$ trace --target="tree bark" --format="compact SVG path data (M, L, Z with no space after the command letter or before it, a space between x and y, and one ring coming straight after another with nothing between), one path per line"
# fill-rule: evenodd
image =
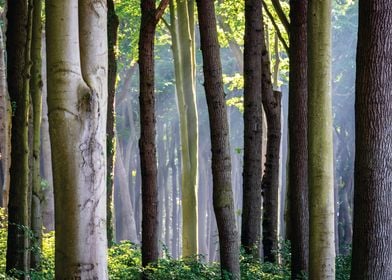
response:
M281 128L281 92L273 90L270 67L269 54L265 42L263 41L262 61L263 61L262 77L263 107L264 108L267 122L267 142L265 167L262 182L263 204L263 222L262 226L263 230L263 249L265 261L272 262L276 262L276 254L278 247L278 229L279 195L279 175Z
M17 1L8 1L7 19L8 23L7 31L6 35L7 39L7 77L9 93L12 107L11 155L10 180L11 184L10 189L8 209L8 229L6 271L9 273L13 268L23 271L28 271L28 255L27 257L28 240L27 231L22 227L29 227L29 194L29 149L28 145L29 103L30 50L31 34L31 15L32 9L28 4L26 0L19 0Z
M288 176L289 200L290 238L292 251L291 258L291 271L292 279L296 279L303 272L308 272L309 213L308 206L308 167L307 160L308 156L307 143L307 39L307 0L290 0L290 25L289 30L290 48L289 105L289 165Z
M240 279L238 234L235 219L233 196L231 181L231 169L229 139L229 135L225 97L223 86L222 71L220 60L220 49L218 41L214 3L212 0L197 0L199 23L203 61L204 83L208 107L210 127L212 154L213 192L213 202L218 228L222 277L227 271L231 279Z
M261 192L262 164L261 165L262 151L262 82L261 78L262 72L262 57L263 37L262 2L257 0L245 0L245 26L244 49L244 147L243 170L243 197L241 237L241 241L246 253L251 253L256 257L260 257L261 219L261 205L262 201Z
M322 1L308 0L308 11L308 125L308 158L309 210L310 225L309 238L309 275L311 279L335 279L335 274L334 194L333 161L332 118L331 88L331 0Z
M106 208L106 138L107 82L108 61L107 46L107 9L105 1L81 1L73 0L61 2L51 0L46 3L47 62L48 70L48 100L55 196L55 222L56 234L55 267L56 279L70 278L75 279L108 279L107 260Z
M195 68L194 15L193 10L194 0L176 0L176 11L171 7L171 21L173 48L175 65L176 83L176 92L180 124L181 153L182 169L181 179L182 197L182 218L183 222L182 231L182 252L183 258L198 254L198 220L197 216L198 158L198 121L196 103L196 76ZM171 5L174 6L174 1Z
M392 3L388 1L361 1L359 3L359 22L357 54L356 95L355 113L356 135L355 181L354 198L354 225L351 279L392 279L392 226L390 209L392 208L392 147L391 143L392 135L392 86L391 82L392 76L392 35L390 31L392 27Z
M0 187L1 207L7 208L8 204L10 181L10 174L9 170L11 162L11 150L10 146L11 130L11 118L12 114L11 109L11 105L8 93L6 73L5 48L5 42L2 29L0 26L0 118L2 122L0 126L0 159L2 171L2 179Z
M42 4L41 0L33 0L32 38L31 45L31 58L32 64L30 86L30 92L32 104L33 122L33 144L32 148L33 164L32 177L31 226L34 236L31 244L35 247L42 248L42 213L41 209L42 195L40 169L40 151L41 145L40 140L42 109L42 90L43 86L42 73L42 22L41 18L42 8ZM31 257L31 268L40 269L40 253L33 250Z
M116 88L117 66L116 50L115 50L117 43L117 33L119 24L119 20L116 14L113 0L107 0L108 10L108 82L108 110L106 131L107 139L107 212L107 228L108 244L110 248L115 241L114 223L114 203L113 199L114 189L114 165L116 149L115 132L115 98Z
M163 0L156 9L154 0L145 0L141 2L141 11L142 11L139 42L139 63L140 95L139 99L140 107L140 121L141 133L139 142L141 166L142 184L142 265L146 266L150 263L156 262L159 256L158 239L158 200L157 177L157 164L155 140L156 134L155 100L154 93L154 39L156 26L165 9L169 1Z

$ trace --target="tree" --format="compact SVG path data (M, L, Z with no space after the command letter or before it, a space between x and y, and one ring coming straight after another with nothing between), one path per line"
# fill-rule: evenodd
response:
M310 220L309 243L309 275L311 279L335 279L335 257L334 204L333 158L332 121L331 86L331 0L321 1L309 0L308 11L308 146L309 214Z
M61 2L51 0L46 3L47 63L48 67L48 104L55 196L56 250L55 255L55 268L56 278L108 279L107 262L106 203L106 129L108 56L107 37L107 17L106 4L100 1L81 1L73 0Z
M13 269L17 269L23 271L27 271L28 267L28 240L26 227L29 227L29 178L29 158L28 135L29 95L30 55L31 27L31 19L32 5L25 0L20 0L16 1L7 1L8 6L7 15L8 25L6 34L7 40L6 48L7 52L7 79L10 98L12 107L11 156L10 179L11 181L8 208L8 228L7 251L7 260L6 269L8 273Z
M392 86L390 82L392 77L392 62L391 58L392 44L392 35L390 31L392 27L392 3L388 1L360 1L359 2L359 20L357 54L356 93L355 116L356 132L354 210L354 220L352 262L351 279L392 279L392 237L390 233L392 229L390 210L392 206L392 148L391 144L392 130Z
M223 86L222 71L220 60L220 53L217 32L214 2L211 0L197 0L198 13L201 45L203 60L204 83L209 115L212 155L213 195L213 202L218 228L221 265L222 273L229 272L232 279L240 279L238 234L236 227L232 189L231 182L231 167L229 143L229 135L225 97Z
M262 74L262 100L267 122L267 142L265 168L262 180L263 204L263 241L264 260L271 262L275 262L276 257L275 255L278 248L278 225L279 203L279 176L281 129L281 92L274 90L272 86L269 53L265 41L263 41L262 58L263 65Z
M172 39L172 43L176 81L176 92L179 116L180 120L181 156L182 172L181 176L182 200L182 252L183 258L198 254L198 230L197 207L197 198L196 194L198 182L197 183L198 157L198 123L196 103L196 73L195 69L194 12L194 0L177 0L175 5L174 1L170 1L170 11L171 23L170 30Z
M243 199L241 244L243 245L247 253L252 253L256 256L259 256L261 221L261 189L262 167L261 161L262 155L262 52L264 36L262 27L263 23L262 16L262 2L257 0L245 0L245 26L244 49L244 155L243 178Z
M119 24L119 20L116 14L113 0L107 0L108 10L108 60L108 107L107 126L106 130L107 138L107 223L108 245L110 246L115 242L114 225L114 203L113 199L114 189L114 165L116 147L115 134L115 95L116 89L117 63L116 52L115 48L117 44L117 33Z
M292 251L291 258L291 268L292 278L295 279L300 275L301 271L308 272L308 264L309 221L308 202L308 194L307 135L307 4L307 0L290 0L290 23L289 27L290 51L289 55L290 59L289 94L289 169L289 202L290 238Z
M30 92L32 104L33 122L33 146L32 150L33 162L32 176L31 215L31 228L35 237L33 241L35 246L41 248L42 246L42 220L41 203L43 198L43 194L41 190L40 161L41 145L40 141L41 133L42 98L42 90L43 86L42 75L42 59L41 55L42 47L42 21L41 16L42 8L42 4L41 0L33 0L32 36L31 45L31 60L32 64L30 86ZM31 267L39 270L40 262L40 254L34 251L31 257Z
M142 11L139 40L139 59L140 93L139 99L140 107L140 123L141 133L139 141L142 179L142 265L146 266L150 263L157 261L159 253L158 242L158 200L157 177L157 164L155 140L156 132L155 126L156 122L155 111L154 80L154 40L156 27L166 8L169 2L168 0L162 0L157 8L155 6L155 0L143 0L141 3L141 13Z
M2 122L0 126L0 165L2 176L0 180L0 203L1 207L7 208L8 202L10 182L10 177L9 170L11 161L10 160L11 154L10 154L11 120L11 106L8 94L6 72L5 49L5 45L4 34L1 26L0 29L0 118Z

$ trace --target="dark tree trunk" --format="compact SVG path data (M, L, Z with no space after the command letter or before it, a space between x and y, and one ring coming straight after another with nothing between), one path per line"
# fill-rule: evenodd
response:
M107 136L107 227L108 247L112 246L115 240L114 225L114 203L113 199L114 189L114 182L113 178L114 174L114 168L115 152L116 148L115 143L115 97L116 87L117 65L115 48L117 43L117 32L119 24L119 20L115 12L114 4L113 0L107 0L108 10L108 82L108 103L107 126L106 130Z
M262 167L261 161L262 155L262 83L261 79L262 71L262 54L263 38L262 1L254 0L245 0L245 26L244 49L244 155L243 178L243 200L241 244L243 245L247 253L253 253L255 257L259 257L260 253L261 209L261 189Z
M157 162L155 141L156 131L155 127L156 123L155 110L154 81L154 41L156 26L169 1L162 0L158 9L155 9L155 0L143 0L141 3L141 13L142 11L139 41L139 64L140 86L140 95L139 99L140 105L140 121L141 133L139 142L142 180L142 265L145 266L158 260L159 253L158 242L158 200L157 177Z
M14 0L7 2L7 19L8 23L6 48L7 52L7 76L8 86L13 112L12 116L11 149L11 160L10 177L11 183L8 208L8 231L6 268L7 272L15 268L22 271L26 271L28 267L27 250L28 243L27 232L23 230L21 226L29 226L28 204L29 174L28 122L29 114L29 98L28 89L30 66L29 60L30 54L29 38L31 33L28 13L28 4L26 0Z
M281 92L273 90L271 79L270 64L268 51L264 42L263 43L262 59L263 63L262 76L263 107L265 111L267 123L267 143L265 169L262 180L263 204L263 221L262 225L263 231L263 249L265 261L272 262L276 262L276 252L278 248L278 222L279 186L279 165L280 151L281 129Z
M351 279L372 279L382 280L392 279L392 226L390 209L392 208L392 147L391 143L392 135L392 52L392 1L372 1L360 0L359 5L359 27L357 52L356 101L355 107L356 115L356 143L354 209L354 223L352 263Z
M289 98L289 187L289 228L292 252L291 259L291 269L292 279L296 279L300 275L301 271L308 272L308 251L309 229L308 194L307 151L307 23L307 0L290 0L290 55Z
M229 272L232 279L240 279L238 234L235 221L234 205L231 182L231 169L229 139L229 133L225 100L225 96L223 87L222 70L220 60L220 47L218 42L214 4L213 0L197 0L202 53L203 61L204 83L208 107L211 137L212 155L213 191L213 203L218 227L221 264L222 273Z

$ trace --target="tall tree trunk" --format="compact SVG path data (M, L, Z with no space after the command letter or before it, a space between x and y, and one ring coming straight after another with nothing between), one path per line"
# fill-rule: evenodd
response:
M243 181L243 201L241 242L247 253L253 253L255 257L260 257L261 205L261 187L262 167L261 163L262 153L262 85L261 77L262 73L262 55L263 37L262 2L257 0L245 0L245 26L244 49L244 148Z
M106 203L106 137L107 81L108 60L107 53L107 17L106 4L100 1L81 1L73 0L61 2L51 0L46 3L46 21L48 80L48 97L50 132L52 151L55 198L56 244L55 269L56 278L108 279L107 262Z
M114 203L113 199L114 189L114 163L116 150L115 131L115 98L116 88L117 66L116 50L115 50L117 43L117 33L119 24L119 20L116 14L113 0L107 0L108 12L108 110L106 131L107 139L107 212L107 229L108 243L109 247L112 246L115 240L114 225Z
M271 79L270 63L268 50L263 40L263 49L262 56L263 66L262 75L263 109L264 107L267 123L267 142L265 167L262 181L263 203L263 222L262 226L263 230L263 243L264 259L269 262L276 262L276 252L278 248L278 226L279 192L279 175L281 128L281 92L273 90Z
M11 162L11 150L10 146L11 130L11 104L9 98L7 86L5 52L5 42L2 29L0 26L0 119L3 121L0 125L0 159L2 171L2 179L0 187L0 195L1 199L0 203L1 207L7 208L9 195L10 179L10 175L9 170Z
M214 3L212 0L197 0L199 23L203 61L204 83L209 114L212 154L213 192L213 202L218 228L222 277L227 271L230 275L231 279L240 279L238 234L235 219L233 196L231 181L231 169L229 139L229 133L225 100L225 96L223 86L222 69L220 61L220 49L218 41Z
M196 104L195 64L194 29L194 25L193 0L177 0L175 6L174 1L170 1L171 21L171 30L176 81L176 93L180 122L181 154L182 168L182 178L181 182L182 194L182 217L183 221L182 232L182 251L183 258L198 254L198 230L197 207L197 196L198 144L198 122Z
M359 3L359 26L357 54L356 95L355 113L356 121L356 147L354 203L354 222L352 266L351 279L392 279L392 226L390 209L392 208L392 147L391 143L392 135L392 61L391 57L392 47L392 3L388 1L361 1Z
M311 279L335 279L335 271L334 194L333 167L332 111L331 96L331 0L321 1L309 0L308 11L308 123L308 152L309 214L310 221L309 242L309 275Z
M12 118L11 145L10 191L8 209L8 229L6 270L9 272L14 268L22 271L27 271L28 267L28 240L27 231L22 227L29 227L29 205L28 201L29 197L28 193L29 189L29 152L28 141L29 109L29 87L30 65L31 20L32 7L28 5L27 0L19 0L17 1L8 1L7 19L8 23L7 32L7 77L9 93L13 109Z
M46 60L47 62L46 53L46 39L43 34L42 49L42 77L43 81L42 96L42 107L41 130L41 177L45 183L45 187L42 192L42 200L41 204L43 225L46 231L54 231L54 203L53 180L52 165L51 152L49 132L48 111L47 98L47 78Z
M144 266L157 261L159 255L158 240L158 200L157 177L157 164L155 140L156 135L155 126L156 122L155 111L154 82L154 39L156 26L165 9L168 4L168 0L162 0L157 9L154 0L145 0L141 2L141 11L142 11L139 42L139 61L140 95L139 99L140 105L140 122L141 133L139 142L142 178L142 265Z
M309 231L308 190L307 137L307 4L307 0L290 0L290 7L290 51L289 56L290 60L289 93L289 115L288 119L289 131L289 168L288 173L289 202L290 238L292 251L291 258L291 271L292 279L296 279L302 272L308 272L308 253Z
M42 48L42 19L41 21L42 4L41 0L33 0L33 7L32 33L31 52L31 58L32 64L30 86L30 93L32 102L33 122L33 147L32 151L33 161L32 177L31 226L34 235L33 246L40 248L42 247L42 213L41 209L42 195L40 169L40 151L41 145L40 141L42 106L42 90L43 86L42 73L42 58L41 54ZM31 267L35 269L40 269L40 253L33 250L31 257Z

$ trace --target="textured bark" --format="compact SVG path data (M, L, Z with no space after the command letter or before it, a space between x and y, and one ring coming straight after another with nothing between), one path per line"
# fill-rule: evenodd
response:
M219 237L220 255L222 274L228 272L231 279L240 279L238 234L235 219L233 196L231 181L231 169L229 139L229 135L225 97L223 87L222 70L220 60L220 53L217 32L214 2L211 0L197 0L202 53L203 61L204 83L208 107L210 127L212 154L213 194L213 203L218 227Z
M10 180L11 184L10 189L8 209L8 231L6 268L7 272L14 268L23 271L27 271L28 267L28 261L27 252L28 242L27 231L23 230L22 226L29 227L29 205L28 201L29 197L28 193L29 189L29 158L28 135L29 101L30 51L31 28L31 8L25 0L18 1L8 1L7 19L8 23L7 32L7 79L10 98L13 109L12 116L11 155Z
M262 5L261 1L255 0L245 0L245 26L244 49L244 147L243 170L243 197L241 237L241 243L247 253L253 253L255 257L260 257L261 205L262 201L261 196L261 189L262 167L261 163L262 153L262 82L261 78L262 72L262 58L263 34Z
M0 203L1 207L7 208L8 202L8 198L10 183L10 175L9 171L11 160L11 150L10 146L11 128L11 104L9 98L7 86L6 72L5 51L5 41L3 37L3 32L0 26L0 118L2 121L0 125L0 157L2 177L0 183Z
M42 216L41 207L42 195L40 169L40 151L41 145L40 140L42 105L42 89L43 85L42 76L42 59L41 55L42 47L42 22L41 20L42 4L41 0L33 0L33 7L32 31L31 54L31 58L32 64L30 86L30 92L32 104L33 122L33 142L32 151L33 161L32 176L31 219L31 230L33 231L34 237L32 241L32 246L40 248L42 247ZM40 269L40 253L33 250L31 256L31 268Z
M108 55L107 50L107 9L105 1L81 1L73 0L61 2L51 0L46 3L46 21L48 81L48 100L55 196L55 221L56 234L55 267L56 279L108 279L107 262L106 203L106 129Z
M267 123L267 142L265 167L262 182L263 204L263 221L262 225L263 231L263 245L264 259L269 262L276 262L276 252L278 248L278 223L279 201L279 175L281 128L281 92L273 90L271 79L270 63L268 51L264 41L263 43L262 59L263 63L262 75L263 109L264 107Z
M176 31L172 33L173 43L173 51L178 53L174 54L175 64L177 102L180 119L181 156L182 166L181 182L182 196L182 252L183 258L198 254L198 229L197 206L197 194L198 146L198 122L196 104L196 74L195 69L194 14L193 12L194 0L176 0L176 12L177 16L172 22L172 27ZM173 25L174 20L176 20L175 24Z
M157 177L157 164L155 140L156 133L155 128L156 123L155 110L154 83L154 39L156 26L165 9L169 1L162 0L158 8L155 8L155 0L145 0L141 2L141 11L142 11L139 42L139 63L140 95L139 99L140 107L140 121L141 133L139 142L141 166L142 184L142 265L146 266L150 263L157 261L159 255L158 240L158 200Z
M355 113L356 121L356 149L355 172L354 207L354 225L351 279L373 279L381 280L392 279L392 223L391 219L392 197L392 147L391 143L392 135L392 86L391 82L392 76L392 61L391 57L392 47L392 3L388 1L361 1L359 3L359 28L357 54L356 95Z
M333 168L332 110L331 97L331 0L321 1L309 0L308 11L308 114L308 158L309 210L310 225L309 238L309 279L335 279L335 273L334 193Z
M289 115L288 119L289 131L289 168L288 173L289 202L290 238L292 251L291 258L291 269L292 279L296 279L300 273L308 271L308 253L309 231L308 191L307 136L307 0L290 0L290 34L289 32L290 43L289 106Z
M119 20L116 14L113 0L107 0L108 10L108 110L106 131L107 139L107 212L107 229L108 243L109 247L112 246L115 240L114 225L114 203L113 199L114 189L114 182L113 178L114 174L114 164L116 147L115 134L115 98L116 88L117 66L116 50L115 50L117 43L117 32L119 24Z

